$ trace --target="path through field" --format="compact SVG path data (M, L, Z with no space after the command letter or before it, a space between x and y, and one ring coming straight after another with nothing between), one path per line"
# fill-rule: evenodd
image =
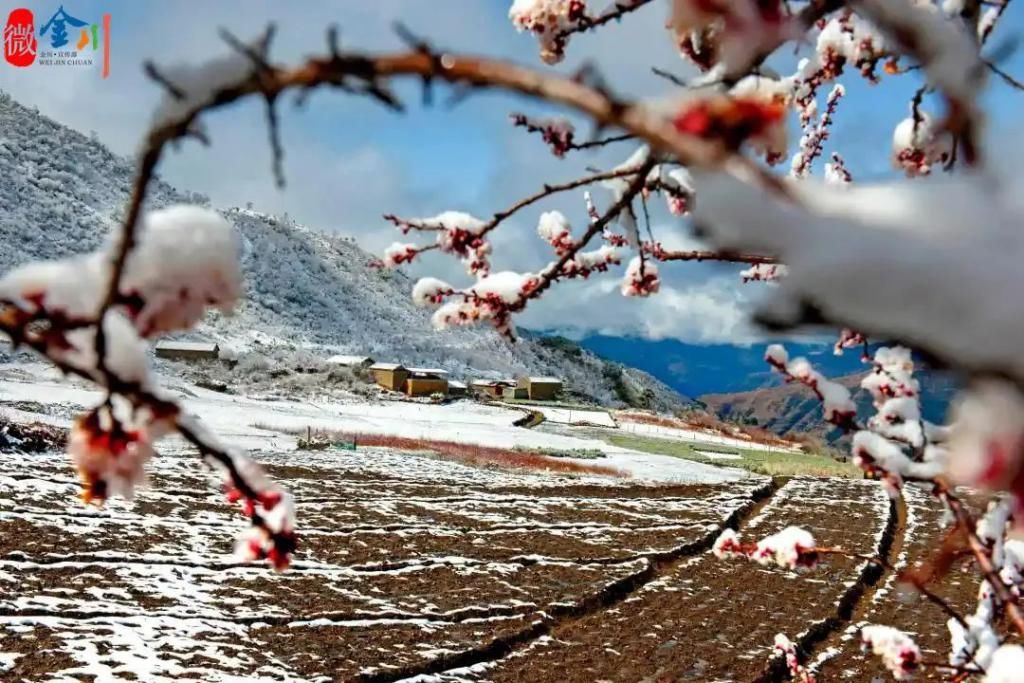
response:
M743 532L761 536L793 523L812 526L822 541L865 553L887 552L896 526L892 506L876 483L858 481L795 479L781 485L756 478L720 485L646 486L595 478L569 479L474 469L422 456L371 450L349 454L258 454L298 497L303 546L293 569L283 574L231 562L232 542L242 522L218 496L192 456L182 448L158 459L151 488L133 506L114 503L104 510L83 509L75 500L77 486L62 456L0 456L0 668L4 680L282 680L324 681L347 680L640 681L778 680L776 664L768 660L775 632L785 632L814 651L819 641L840 635L847 624L836 617L857 605L868 569L839 559L805 577L744 563L718 562L706 549L725 525L739 525ZM876 669L850 650L829 663L838 680L869 680Z

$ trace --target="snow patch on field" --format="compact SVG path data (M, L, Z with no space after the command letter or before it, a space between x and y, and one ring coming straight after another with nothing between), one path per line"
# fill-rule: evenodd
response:
M689 442L721 445L736 448L740 448L778 452L800 452L799 448L763 444L752 441L722 435L703 430L685 429L642 423L620 421L619 428L624 432L644 436Z
M547 421L560 424L575 425L583 424L595 426L614 428L618 426L608 411L596 410L572 409L534 405L524 406L542 413Z
M248 449L294 449L295 434L307 429L344 433L365 433L465 443L504 448L518 447L569 450L601 450L607 455L599 464L620 470L637 479L659 482L688 483L713 483L737 480L745 475L682 459L636 451L614 446L600 440L548 433L514 427L512 423L521 416L520 411L463 401L443 405L395 401L376 404L334 399L291 401L278 399L265 401L247 397L224 394L179 382L181 401L187 410L200 416L210 429L229 442ZM0 400L30 400L45 403L75 403L86 406L98 404L102 398L100 392L58 381L50 368L37 364L24 363L16 366L22 373L0 384ZM51 422L61 424L69 422L55 418Z

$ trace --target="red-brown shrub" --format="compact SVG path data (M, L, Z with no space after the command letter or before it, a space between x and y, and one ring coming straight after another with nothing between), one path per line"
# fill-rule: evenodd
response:
M564 474L591 474L604 476L623 477L628 476L625 472L607 466L591 465L564 459L545 456L534 452L445 441L374 434L354 434L348 433L341 436L346 440L353 440L360 446L383 447L404 450L426 450L463 463L478 466L495 466L513 469L539 470Z

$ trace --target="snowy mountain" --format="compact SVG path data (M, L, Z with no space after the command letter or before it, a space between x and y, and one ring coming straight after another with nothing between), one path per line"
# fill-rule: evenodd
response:
M371 267L374 258L349 239L318 233L283 217L272 216L250 209L229 209L221 212L241 231L244 247L243 262L248 290L244 305L231 319L212 315L194 336L215 340L240 352L265 345L302 347L329 353L344 352L364 354L383 360L445 368L466 379L483 373L495 376L527 373L562 376L572 390L606 404L629 403L671 412L690 401L646 373L600 359L572 344L528 337L512 345L487 328L434 331L427 312L414 306L409 295L413 283L403 273ZM111 152L100 143L26 108L0 91L0 241L0 272L33 259L50 259L95 249L115 224L128 198L133 172L132 162ZM182 192L158 180L153 186L148 205L154 208L177 202L210 203L204 195Z

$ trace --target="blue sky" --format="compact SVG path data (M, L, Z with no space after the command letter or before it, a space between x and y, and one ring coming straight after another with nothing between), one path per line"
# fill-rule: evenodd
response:
M607 166L620 162L633 150L628 144L565 160L554 159L539 141L509 127L508 112L544 113L547 108L502 94L478 94L453 110L420 107L418 86L410 84L401 88L411 112L399 117L368 102L331 92L316 93L304 109L282 108L288 186L283 192L274 188L262 109L255 101L211 116L206 123L215 145L209 150L191 142L164 162L162 177L179 187L207 193L221 207L252 202L259 209L288 214L316 228L355 236L367 249L378 251L398 237L379 214L428 215L452 208L486 216L548 182L582 175L586 165ZM58 120L87 133L93 131L115 151L129 156L137 148L161 92L142 75L141 64L146 58L162 64L205 59L226 51L216 31L223 26L242 38L257 35L270 20L278 25L275 58L289 62L323 49L326 26L337 23L345 46L383 51L401 46L390 25L397 18L446 49L505 57L543 69L533 37L516 33L507 18L509 0L345 0L293 3L265 0L183 0L159 2L68 0L67 12L94 22L106 11L112 15L112 76L106 82L87 70L28 68L20 71L0 63L0 88ZM624 300L617 292L617 277L566 284L525 314L522 324L676 338L688 341L750 341L755 332L743 321L761 289L739 284L736 269L705 265L664 267L664 293L647 301ZM663 26L668 0L659 0L615 26L573 39L568 60L553 69L569 73L587 61L595 63L616 91L636 98L666 94L666 83L649 72L655 65L685 76L693 74L674 51ZM889 153L892 128L907 114L909 97L918 85L915 75L886 79L872 87L852 71L842 78L849 91L837 114L830 148L841 152L858 181L890 177ZM550 257L533 230L540 211L559 207L578 225L584 220L581 196L569 194L528 211L506 225L496 243L498 269L537 269ZM1017 133L1023 95L992 79L986 98L992 117L991 138ZM992 47L1018 35L1024 24L1024 9L1013 3L996 31ZM686 227L659 210L654 213L656 236L668 242L686 240ZM39 24L57 9L54 2L0 0L3 17L14 7L31 6ZM444 259L427 262L425 271L460 280L459 268ZM1024 77L1024 51L1017 50L1001 66ZM791 53L780 56L779 66L792 63Z

